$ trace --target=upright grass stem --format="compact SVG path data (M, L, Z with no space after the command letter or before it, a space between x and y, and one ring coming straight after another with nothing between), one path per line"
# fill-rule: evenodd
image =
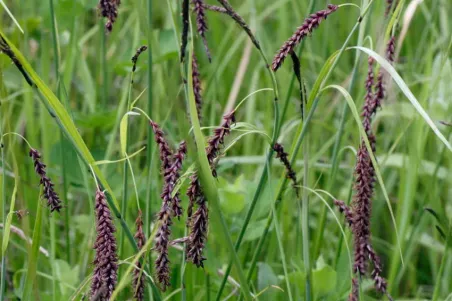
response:
M6 192L6 178L5 159L5 155L3 143L3 124L0 121L0 135L2 139L0 139L0 147L2 167L2 182L1 187L2 195L2 221L6 223L6 206L7 200L6 202L7 197ZM0 294L0 300L5 301L6 274L6 250L2 256L1 265ZM0 98L4 97L0 91Z

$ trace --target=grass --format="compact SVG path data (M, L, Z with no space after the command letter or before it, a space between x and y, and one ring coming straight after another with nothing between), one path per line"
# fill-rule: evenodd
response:
M368 149L370 145L364 134L359 115L364 99L368 55L388 73L387 95L372 124L378 145L371 157L377 170L371 222L373 247L381 258L389 292L395 300L450 300L452 284L450 172L452 168L450 136L452 128L439 122L451 122L452 45L449 1L399 1L389 18L384 18L385 1L331 1L340 6L296 50L301 62L301 75L307 90L303 118L300 95L289 57L276 73L265 69L279 48L309 13L326 8L327 1L282 0L278 1L230 0L231 6L246 20L261 47L248 49L249 37L230 17L222 13L206 11L208 25L207 38L213 61L209 63L201 40L196 31L196 16L193 12L185 63L180 63L181 1L122 1L112 33L104 34L105 21L96 16L96 0L59 0L18 2L1 0L2 20L0 31L36 88L30 86L8 57L0 54L0 127L2 138L0 174L2 257L0 292L1 300L79 300L88 299L93 268L95 229L94 197L96 182L106 191L117 231L120 273L114 299L132 299L131 277L136 261L145 255L146 300L347 300L351 286L353 243L351 232L333 202L335 198L351 203L356 155L362 136ZM153 250L163 179L160 172L159 155L147 117L160 124L173 150L184 139L189 147L177 187L186 210L188 175L197 169L211 210L203 270L184 260L185 242L169 248L171 285L165 293L159 290L153 266L157 255ZM50 213L42 196L26 143L12 132L18 133L42 153L47 171L64 203L61 213ZM213 178L205 150L206 141L221 121L226 105L233 105L237 121L226 141L216 168L218 179ZM203 118L198 121L191 79L191 51L196 52L200 69L203 94ZM272 148L275 141L283 144L299 180L300 194L298 198ZM138 206L144 211L145 248L138 252L133 235ZM397 36L396 63L392 68L384 57L385 42L393 32ZM382 299L368 276L360 281L361 300ZM180 221L173 219L171 240L188 235L185 212ZM131 57L142 44L149 48L138 60L137 70L132 74ZM12 231L11 224L33 240L31 244ZM13 212L26 209L30 213L20 219ZM220 6L218 0L207 3Z

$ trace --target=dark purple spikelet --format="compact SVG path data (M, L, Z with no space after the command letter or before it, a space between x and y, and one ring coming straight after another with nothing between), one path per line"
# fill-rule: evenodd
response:
M354 235L355 258L354 263L354 272L360 275L364 275L366 271L367 246L369 245L370 231L370 222L372 203L372 199L374 183L374 170L368 152L364 143L362 143L358 151L357 158L357 162L355 168L355 195L353 199L353 205L354 217L352 227Z
M215 129L213 134L208 141L208 145L206 149L207 157L212 170L212 174L216 177L216 169L212 166L216 157L217 157L221 147L224 143L224 139L230 133L232 124L235 123L235 111L233 111L223 116L223 123L219 127Z
M154 248L157 252L158 256L155 262L155 267L157 280L161 287L162 291L166 291L166 288L170 286L170 270L169 265L170 263L168 255L168 245L169 239L171 232L170 228L172 224L171 216L172 212L171 207L171 200L165 198L162 203L161 209L158 214L158 218L160 223L156 236L156 243Z
M194 206L197 200L202 194L202 193L198 178L197 173L196 173L190 176L190 184L187 191L186 195L188 196L189 200L189 204L187 208L187 216L189 221L192 216Z
M351 209L343 202L345 201L338 200L334 200L334 203L338 208L341 213L343 213L349 226L352 226L353 222L353 213Z
M349 301L359 301L359 283L357 279L358 278L353 278L352 281L352 290L350 294L349 295Z
M166 191L171 196L177 182L179 178L180 170L181 170L183 161L187 152L187 147L185 142L182 142L173 158L173 163L170 169L167 174L168 175L165 184L164 192ZM182 209L180 195L178 191L172 199L172 207L174 216L180 219L182 215L183 210Z
M226 14L228 13L226 9L223 7L217 6L206 4L203 5L206 10L212 11L220 13Z
M182 27L181 44L181 48L180 52L181 58L180 57L181 62L183 62L185 57L186 48L188 41L189 21L189 0L183 0L182 3Z
M106 31L111 32L114 24L118 16L118 9L120 4L120 0L99 0L98 9L99 7L100 15L103 17L107 19L107 21L105 25Z
M321 22L338 9L337 5L329 4L327 9L319 11L309 16L300 27L298 27L294 34L284 43L278 52L275 56L273 60L272 66L273 72L279 69L283 63L285 59L294 49L300 42L304 38L312 33L314 29L318 27Z
M147 46L143 45L144 46L139 47L136 52L134 56L133 56L131 60L133 64L132 71L133 72L137 71L136 70L136 67L139 56L145 51L147 50Z
M94 297L97 300L105 301L109 300L115 288L117 281L118 261L116 241L114 234L115 230L110 210L108 206L105 194L98 188L96 192L95 204L96 220L96 231L97 235L94 247L96 251L94 262L94 269L90 296L93 301Z
M208 210L206 201L203 196L197 199L198 208L191 218L190 221L190 231L189 240L187 246L187 260L192 262L198 267L203 267L203 261L207 259L203 255L203 251L207 237L208 227Z
M395 37L393 34L389 40L386 49L386 57L391 64L394 64L395 60L395 46L396 40L395 42Z
M132 284L133 288L134 298L137 301L143 301L145 284L145 277L143 273L143 262L142 264L143 259L141 259L136 262L136 267L134 267ZM137 218L135 222L136 230L134 237L136 241L138 249L141 250L145 244L146 238L145 240L145 235L143 229L142 213L139 209Z
M294 171L290 162L288 158L288 153L284 152L284 148L281 144L277 143L276 142L272 149L276 152L276 158L278 158L282 162L286 169L286 177L292 181L293 186L295 189L297 196L299 196L299 191L297 187L297 177L295 171Z
M150 123L153 129L155 141L159 147L160 160L162 161L161 168L164 178L164 184L161 196L162 200L161 208L158 214L159 226L156 236L156 243L154 248L157 252L158 256L155 262L157 279L163 292L168 286L170 286L170 273L168 251L168 244L171 233L170 228L172 224L172 190L174 186L171 175L173 163L172 157L173 153L170 148L164 136L164 134L157 123L151 121Z
M368 256L369 254L369 259L372 263L374 267L373 272L372 270L371 277L373 278L376 290L387 296L389 300L392 300L392 298L387 291L387 281L381 276L382 272L382 267L381 263L380 258L373 249L371 245L368 245L367 248Z
M375 103L374 105L377 110L380 106L381 108L381 103L385 97L386 95L384 84L385 78L385 72L381 69L378 75L375 91L374 101ZM395 57L395 36L392 36L388 42L386 46L386 52L385 50L386 59L392 64L394 63Z
M196 105L198 116L198 118L201 122L202 116L202 103L203 105L202 96L202 92L200 76L198 64L195 53L193 51L192 60L192 78L193 88Z
M372 132L371 124L373 115L377 112L377 103L374 101L377 99L374 95L373 91L374 79L375 81L373 67L374 59L371 57L369 57L368 62L368 73L365 84L366 86L366 93L365 100L362 111L363 123L363 127L367 135L373 151L374 153L376 149L376 144L375 137Z
M161 163L161 170L164 174L171 167L172 161L172 155L173 153L168 143L165 138L164 133L161 129L159 125L153 121L150 121L150 125L152 126L154 134L154 138L159 148L159 151Z
M40 183L43 187L43 196L47 201L47 205L52 213L55 211L60 212L62 206L62 202L57 194L54 189L54 185L50 178L47 176L46 169L46 165L41 162L41 156L39 152L35 149L31 148L29 152L29 156L33 159L34 165L34 169L36 173L40 178Z
M204 1L202 0L192 0L192 3L194 7L194 12L196 13L196 17L197 29L199 35L201 36L209 61L211 61L211 56L206 38L206 33L208 29L207 22L205 14L205 8Z

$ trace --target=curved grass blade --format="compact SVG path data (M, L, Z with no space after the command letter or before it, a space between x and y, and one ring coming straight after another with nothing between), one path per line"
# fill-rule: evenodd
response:
M381 188L389 210L394 228L401 260L402 265L404 265L404 261L402 253L400 241L397 227L395 218L386 188L383 181L377 162L371 148L370 143L363 127L359 112L358 111L352 98L346 89L341 86L337 85L330 85L326 87L321 91L329 89L335 89L339 91L343 95L347 102L349 106L353 116L357 124L359 129L360 135L364 141L374 167L376 176Z
M390 63L388 61L372 50L365 47L358 46L354 47L350 47L350 49L357 49L366 53L374 58L386 71L393 79L414 107L433 131L449 150L452 152L452 147L451 145L437 127L432 120L428 114L423 108L409 88L405 82Z

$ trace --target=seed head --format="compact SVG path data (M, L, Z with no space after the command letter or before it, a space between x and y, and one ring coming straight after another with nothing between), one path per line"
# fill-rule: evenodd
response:
M351 227L353 223L353 213L352 211L343 201L339 200L335 200L334 202L335 204L338 208L341 213L343 213L349 226Z
M290 162L288 158L288 153L284 152L284 147L280 144L276 142L273 148L276 153L276 158L279 158L281 162L282 162L286 169L286 174L287 178L291 180L296 192L297 196L299 196L299 190L297 187L297 177L295 171L294 171Z
M106 21L105 27L108 32L111 32L114 24L118 16L118 9L120 4L120 0L99 0L98 8L99 8L100 15L105 18L107 18L107 23Z
M355 195L353 201L354 218L352 225L354 235L355 255L354 272L361 275L364 275L366 271L367 246L369 245L370 231L370 222L372 203L372 199L374 183L374 170L366 146L362 143L358 151L357 158L357 162L355 168Z
M97 235L94 247L96 251L94 262L94 270L90 297L98 300L105 301L109 300L115 288L117 281L118 262L116 240L114 236L115 230L110 210L107 203L105 194L99 189L97 189L95 201L96 223L96 231Z
M275 72L283 63L285 59L304 38L312 33L314 29L318 27L321 22L338 9L338 6L330 4L327 9L319 11L309 16L300 27L298 27L294 34L284 43L278 52L273 59L272 68Z
M187 245L187 260L192 262L198 267L203 267L203 261L207 259L203 255L203 251L207 237L208 225L208 210L206 201L204 197L202 197L197 200L198 205L198 209L190 219L190 232L189 239Z
M41 156L39 152L35 149L31 148L29 152L30 157L33 159L35 172L40 178L40 183L43 187L43 196L47 201L47 205L52 213L55 211L60 212L62 206L62 202L57 194L54 189L54 185L50 178L46 175L46 165L41 162Z
M211 55L208 46L206 38L206 33L208 29L207 22L205 14L205 8L204 1L202 0L192 0L192 3L194 7L194 11L196 14L196 19L198 34L201 36L209 61L211 61Z
M208 141L208 145L206 149L207 157L212 170L212 174L216 177L216 170L212 165L219 152L221 147L224 143L224 139L230 133L232 124L235 123L235 112L233 111L223 116L223 123L219 127L215 129L213 134Z
M183 0L182 3L182 23L183 25L181 39L181 59L180 57L181 62L183 62L185 57L185 53L188 40L189 22L189 0Z
M136 267L134 268L133 275L132 286L133 284L134 299L137 301L142 301L144 296L145 281L145 277L143 273L143 259L139 259L136 263ZM143 229L142 213L139 209L137 218L135 222L136 232L134 237L136 241L138 249L141 250L146 242L145 235Z
M132 72L135 72L137 63L139 57L143 52L147 50L147 46L143 45L144 46L139 47L136 52L134 56L133 56L131 60L133 64Z
M198 116L198 118L201 122L202 116L202 91L201 84L200 75L198 67L198 64L195 53L193 51L192 60L192 78L193 88L196 105Z

